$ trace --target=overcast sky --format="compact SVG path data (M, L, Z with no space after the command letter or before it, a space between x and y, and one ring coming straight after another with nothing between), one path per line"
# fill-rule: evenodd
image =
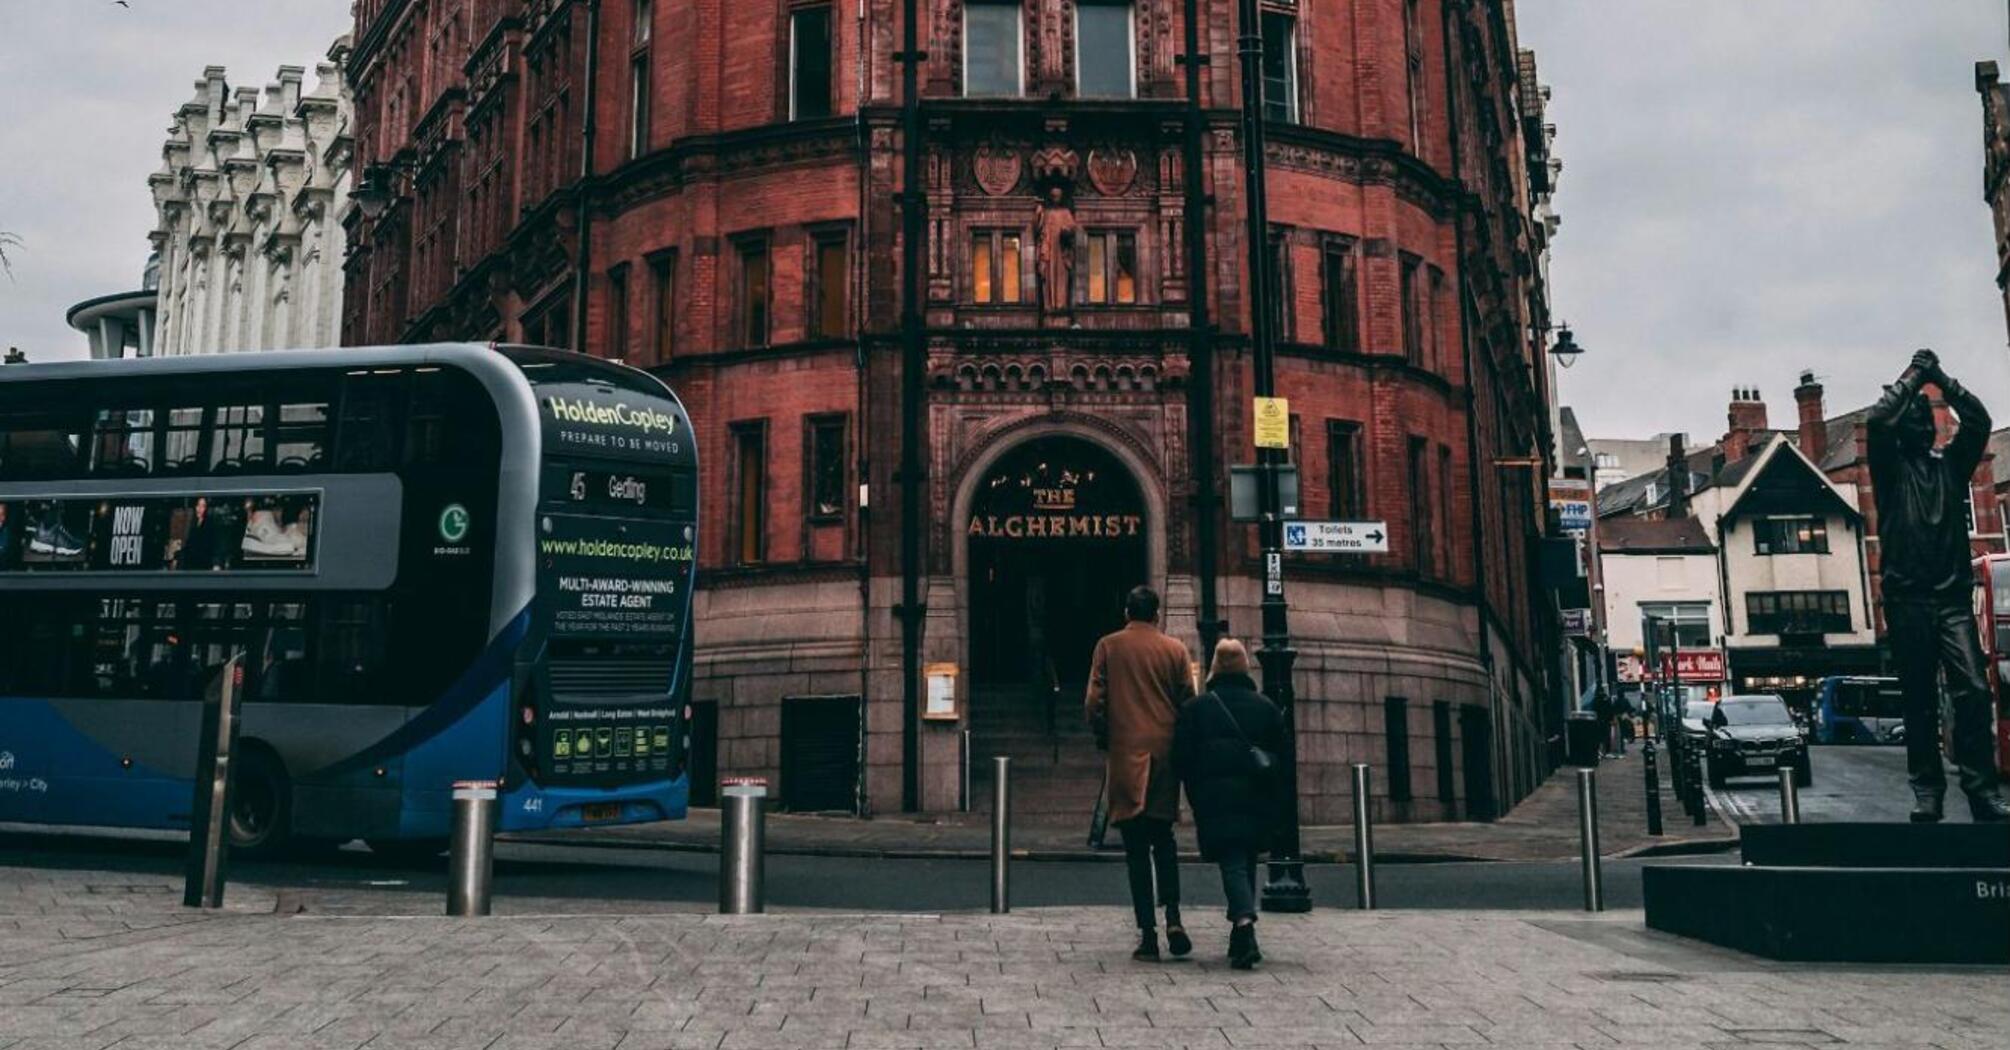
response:
M35 361L87 354L86 338L64 324L67 308L86 298L139 288L155 217L146 178L160 167L160 149L173 111L190 98L206 64L225 65L231 86L268 84L283 63L307 68L305 90L314 85L314 66L350 23L350 0L130 0L127 8L108 0L0 0L0 229L17 235L23 243L9 250L14 279L0 276L0 344L21 346Z
M1562 393L1594 436L1640 436L1680 428L1703 440L1719 436L1731 387L1757 385L1771 402L1775 425L1793 420L1791 389L1801 368L1814 368L1827 384L1832 412L1867 403L1916 346L1931 345L2010 422L2010 362L1987 211L1980 198L1981 114L1971 75L1976 59L2010 60L2004 0L1518 0L1523 45L1537 49L1565 168L1556 207L1564 219L1553 253L1553 303L1590 353L1563 378ZM153 216L145 179L156 167L167 120L207 63L226 65L233 83L265 84L282 63L310 68L349 21L349 0L93 0L0 0L0 229L20 235L12 282L0 277L0 343L21 345L37 358L82 354L85 340L62 322L71 303L137 286Z
M1917 346L1930 346L1991 405L1999 425L2010 424L2010 364L1989 213L1981 198L1982 122L1972 69L1978 59L2010 60L2004 0L1517 0L1522 45L1536 50L1564 167L1556 207L1564 220L1553 250L1552 302L1588 351L1560 384L1590 436L1635 437L1682 429L1699 441L1721 437L1730 388L1756 385L1768 401L1774 426L1794 425L1793 386L1804 367L1824 379L1831 414L1871 402Z

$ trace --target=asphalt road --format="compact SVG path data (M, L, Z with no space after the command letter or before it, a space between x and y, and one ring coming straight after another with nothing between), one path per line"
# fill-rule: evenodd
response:
M495 897L590 902L596 910L618 910L622 902L709 910L717 905L716 855L633 848L567 847L505 843L498 846L494 886ZM777 856L767 859L767 894L770 907L911 912L982 910L989 907L989 863L965 860L887 860ZM1378 866L1377 901L1382 907L1436 909L1575 909L1582 906L1582 880L1576 863L1434 863ZM437 867L395 863L355 847L314 856L274 861L232 860L232 880L271 889L300 889L312 909L371 911L374 893L389 910L411 910L415 894L444 899L444 860ZM179 873L184 847L169 840L0 832L0 866ZM1128 900L1123 866L1114 862L1017 862L1012 869L1012 901L1018 907L1107 904L1124 908ZM1354 907L1354 869L1344 865L1307 865L1316 907ZM1197 915L1218 914L1223 901L1218 875L1209 864L1181 868L1186 907ZM1607 905L1614 908L1640 907L1639 861L1607 861L1604 867ZM1729 858L1697 858L1705 862L1729 863Z
M1912 801L1907 782L1905 749L1901 746L1837 745L1812 748L1812 785L1798 791L1803 822L1838 822L1845 821L1906 822ZM1777 778L1771 774L1731 780L1725 789L1711 791L1718 810L1740 823L1779 823L1781 813ZM1970 815L1952 769L1946 812L1948 822L1970 822Z

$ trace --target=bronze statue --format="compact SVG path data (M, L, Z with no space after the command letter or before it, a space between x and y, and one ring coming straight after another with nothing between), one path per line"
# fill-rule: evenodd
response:
M1972 475L1985 452L1992 421L1979 400L1945 373L1932 350L1921 350L1871 410L1868 421L1868 455L1877 512L1885 616L1902 689L1909 776L1914 796L1913 823L1941 821L1947 780L1939 745L1940 699L1937 678L1944 671L1954 715L1952 755L1976 822L2010 821L2010 803L2001 795L1991 737L1991 699L1970 600L1973 582L1966 509ZM1920 388L1931 384L1959 416L1959 429L1943 450L1935 448L1937 433L1933 409Z
M1046 312L1066 312L1070 305L1077 225L1072 210L1066 203L1063 188L1056 185L1048 187L1046 200L1042 202L1036 216L1034 229L1038 253L1037 263L1041 307Z

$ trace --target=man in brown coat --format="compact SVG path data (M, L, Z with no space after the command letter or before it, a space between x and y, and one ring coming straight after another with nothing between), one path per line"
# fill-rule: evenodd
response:
M1129 591L1125 601L1126 627L1099 640L1094 652L1086 698L1087 719L1107 749L1106 790L1110 822L1118 828L1124 843L1131 895L1141 939L1133 958L1158 959L1159 949L1154 919L1154 870L1157 878L1157 897L1165 912L1168 945L1175 956L1185 956L1192 947L1180 921L1178 861L1172 826L1178 815L1179 784L1170 760L1175 722L1181 705L1193 695L1189 654L1184 645L1157 629L1159 598L1151 588L1142 585Z

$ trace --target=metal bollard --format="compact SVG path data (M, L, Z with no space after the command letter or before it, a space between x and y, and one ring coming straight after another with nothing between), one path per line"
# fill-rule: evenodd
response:
M1794 778L1796 771L1790 767L1782 767L1777 770L1782 817L1782 824L1799 824L1801 819L1797 785Z
M222 907L230 851L228 827L234 789L233 756L238 738L243 676L243 654L233 655L210 681L205 693L191 806L191 829L188 855L185 865L184 906L216 909Z
M485 916L491 914L493 839L493 830L498 807L495 781L455 781L452 792L452 822L449 852L449 879L446 914L450 916Z
M1595 769L1579 769L1578 774L1578 793L1585 911L1593 912L1604 911Z
M1009 863L1010 843L1010 756L993 756L991 862L991 913L1004 914L1010 911Z
M1370 766L1358 763L1352 765L1354 840L1356 861L1357 909L1373 910L1375 906L1372 829L1370 810Z
M1646 797L1647 834L1658 837L1664 833L1657 750L1651 737L1643 744L1642 752Z
M1690 784L1689 809L1694 826L1703 826L1706 822L1707 806L1704 787L1707 774L1703 747L1693 742L1690 748L1690 763L1689 780Z
M759 777L736 777L723 779L721 796L723 820L720 883L720 913L732 915L765 913L764 859L765 851L765 805L768 792L766 779Z

